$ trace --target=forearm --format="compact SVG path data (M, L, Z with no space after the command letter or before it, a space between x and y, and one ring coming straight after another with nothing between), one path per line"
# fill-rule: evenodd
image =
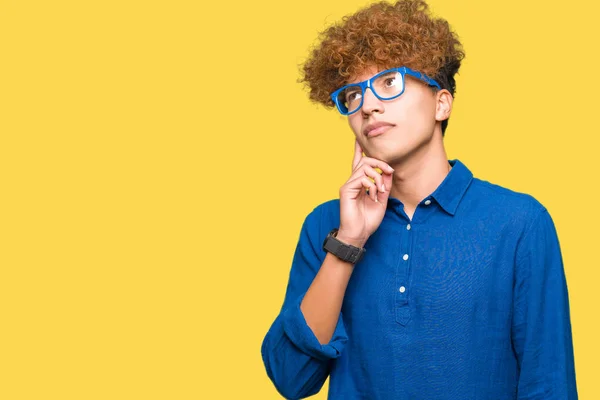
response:
M330 259L333 255L329 256L320 248L325 234L321 229L322 207L317 207L306 218L301 230L292 263L286 294L281 310L264 338L261 351L267 374L281 394L287 398L303 398L317 393L327 378L333 360L340 357L348 340L343 316L340 311L345 289L353 266L340 260ZM321 321L324 319L333 321L332 330L326 335L319 334L320 340L315 334L305 317L305 312L309 317L310 324L320 331ZM328 291L337 292L337 300L331 300ZM323 313L316 307L326 306L327 311ZM328 336L328 340L324 342L324 336ZM305 299L304 307L300 307Z
M343 261L331 253L327 253L322 265L305 295L300 306L301 310L308 325L321 344L326 344L331 340L339 317L346 289L354 267L353 264Z
M290 302L273 324L263 343L263 358L268 374L280 393L289 398L303 398L318 392L329 374L330 360L339 356L347 339L341 312L341 308L346 288L354 266L341 260L332 254L327 253L318 271L304 295L298 297L297 303Z

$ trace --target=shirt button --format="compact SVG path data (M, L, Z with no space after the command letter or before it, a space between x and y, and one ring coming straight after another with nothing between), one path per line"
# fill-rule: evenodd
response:
M405 292L405 287L403 286L402 285L399 289L400 292L403 293Z
M407 255L409 254L404 254L403 259L406 260L407 260L409 256Z
M429 200L426 200L424 204L427 205L429 205L431 202L431 200L427 199Z
M407 230L410 230L411 229L411 225L409 223L406 227Z

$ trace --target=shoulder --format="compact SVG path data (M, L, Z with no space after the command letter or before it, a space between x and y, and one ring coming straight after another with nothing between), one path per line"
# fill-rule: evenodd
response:
M530 193L519 191L482 179L474 178L470 189L469 202L476 211L480 220L485 221L486 226L496 228L502 233L502 237L510 240L515 256L516 261L523 260L526 255L534 253L543 248L551 248L557 244L557 232L552 218L548 209L540 200Z
M470 197L474 203L478 206L486 209L490 212L499 214L508 222L512 223L525 229L530 225L544 212L549 212L543 203L530 193L517 191L502 185L478 178L474 177L470 189Z

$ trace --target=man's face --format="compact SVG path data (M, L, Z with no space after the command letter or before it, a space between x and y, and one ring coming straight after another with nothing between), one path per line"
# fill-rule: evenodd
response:
M427 84L406 74L404 94L394 99L382 101L376 97L370 89L365 90L362 108L348 116L348 122L364 152L367 156L379 159L391 165L401 161L429 143L433 137L436 120L436 112L437 96ZM379 122L385 122L393 126L383 128L384 132L375 136L365 135L364 131L368 125ZM373 66L360 75L351 80L350 83L355 83L368 79L380 71Z

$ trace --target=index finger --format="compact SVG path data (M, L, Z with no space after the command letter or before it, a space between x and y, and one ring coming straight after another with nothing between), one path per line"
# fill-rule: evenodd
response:
M352 171L354 171L357 166L362 158L363 157L362 150L362 149L357 139L355 139L355 149L354 156L352 164Z

